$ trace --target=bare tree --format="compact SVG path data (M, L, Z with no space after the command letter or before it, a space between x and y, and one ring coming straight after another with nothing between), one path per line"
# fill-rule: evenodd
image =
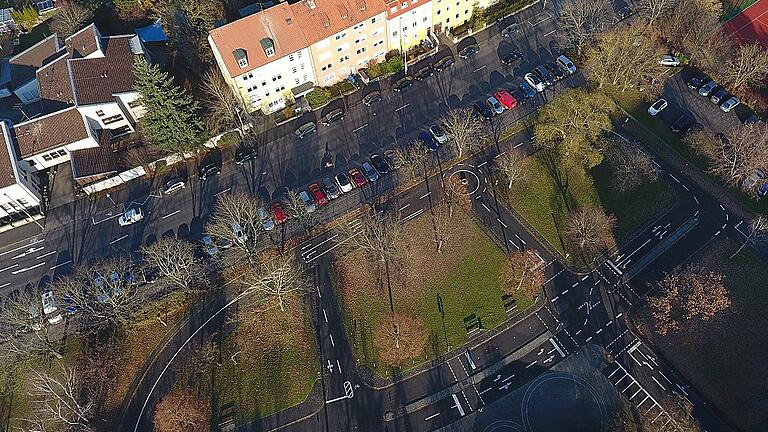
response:
M252 265L248 272L244 275L243 283L244 287L244 302L255 305L262 311L278 307L285 312L287 300L297 297L295 295L311 290L311 285L307 275L305 267L298 262L295 255L291 253L280 254L270 252L262 254L256 265ZM253 318L259 314L251 314Z
M615 144L607 153L607 158L613 170L612 182L615 189L621 193L625 193L633 190L645 182L650 181L655 181L658 176L658 170L651 159L639 146L632 144Z
M93 12L78 2L71 1L66 3L58 9L51 22L50 27L51 31L57 33L60 38L66 38L79 30L89 21L93 18Z
M208 284L205 265L195 257L195 245L190 242L170 237L164 237L156 242L148 245L142 246L141 250L146 266L154 268L172 284L188 293L196 291L204 291L208 289Z
M429 337L429 333L425 325L418 317L392 312L382 317L373 330L373 342L378 350L379 359L387 365L393 367L400 367L407 359L416 359L423 353Z
M458 173L454 173L445 178L443 189L448 207L449 216L453 216L454 205L455 207L457 205L466 211L471 210L471 199L470 194L464 181L460 177Z
M404 230L400 215L396 213L391 215L372 211L362 215L360 225L343 224L338 230L342 236L349 239L349 249L362 249L368 259L372 262L382 265L395 263L402 255L403 240Z
M433 229L435 237L435 241L438 254L441 253L443 248L451 237L451 217L448 203L442 202L433 207L431 210Z
M733 258L744 249L749 242L756 243L764 239L768 236L768 218L761 214L758 214L750 223L748 232L743 243L729 258Z
M306 235L309 235L312 229L317 223L317 216L314 211L314 208L310 209L301 198L298 192L290 189L283 201L288 216L292 222L299 225Z
M203 105L208 112L207 120L209 129L217 133L223 132L236 127L241 136L245 136L247 125L250 121L250 116L246 108L242 95L235 93L230 85L226 81L217 68L213 68L204 74L201 86L203 93Z
M54 281L52 285L54 292L62 293L70 299L72 306L80 310L80 323L87 327L96 329L108 326L115 328L126 327L131 321L131 317L141 303L143 298L138 289L134 269L129 260L125 258L117 257L90 264L80 266L71 274Z
M397 149L394 156L396 164L400 166L398 172L404 176L404 180L409 181L419 177L426 178L428 171L427 163L429 156L427 150L419 140L414 140L409 142L405 145Z
M728 184L736 187L740 187L749 193L756 193L755 185L748 181L756 172L768 166L768 127L763 122L751 125L739 125L733 131L727 142L718 142L705 134L693 134L686 139L694 148L705 156L709 162L709 172L720 177Z
M660 295L649 299L657 331L661 336L680 329L682 324L690 325L690 321L697 319L707 321L720 312L731 306L731 301L724 283L724 276L696 265L691 265L673 271L654 285L660 290Z
M24 419L24 423L43 427L42 431L66 430L70 431L85 432L93 430L90 424L93 415L94 403L87 390L82 384L76 370L59 364L56 373L41 372L35 369L31 369L32 378L28 394L32 400L33 412L31 418Z
M585 207L580 209L574 210L569 213L568 220L565 231L572 244L583 254L585 259L589 258L596 253L612 247L614 243L613 232L616 222L615 217L606 213L602 208L594 207Z
M172 391L166 396L160 400L155 409L154 416L154 424L156 432L182 432L193 431L206 432L210 430L210 401L195 394L189 388L177 388Z
M747 85L758 87L762 86L768 74L768 51L756 42L738 47L734 57L730 59L725 63L722 74L722 79L737 89Z
M560 14L558 18L558 28L562 30L561 36L564 40L564 44L568 47L575 48L580 55L583 48L594 41L596 37L602 30L604 26L610 22L607 11L603 3L591 0L567 0L560 5Z
M53 327L49 325L48 318L44 312L40 294L33 290L26 290L8 296L0 312L0 340L7 340L0 350L0 357L15 362L19 356L23 357L52 354L58 358L62 357L57 339L52 336Z
M524 180L527 176L527 172L524 168L522 163L526 156L520 149L514 149L509 151L494 161L494 168L507 184L508 189L511 189L516 182Z
M258 198L242 193L223 194L218 197L210 221L206 227L206 231L217 240L228 242L240 250L251 260L263 247L261 241L265 235L263 221L257 210L263 206Z
M653 26L656 22L658 20L668 13L668 11L674 7L678 0L640 0L636 2L638 8L638 12L641 17L644 18L649 26Z
M502 269L502 276L504 284L504 291L509 294L514 294L520 292L528 299L533 299L539 292L544 281L544 264L532 250L517 250L510 253Z
M442 123L449 140L452 140L457 149L458 157L461 158L464 152L470 152L475 147L481 144L482 139L483 123L472 111L470 108L454 108L449 110L442 119Z
M657 27L666 41L675 48L682 49L689 54L690 59L697 62L707 70L718 70L725 60L725 56L731 51L725 49L730 42L728 38L719 30L722 11L722 3L717 0L678 0L657 23Z

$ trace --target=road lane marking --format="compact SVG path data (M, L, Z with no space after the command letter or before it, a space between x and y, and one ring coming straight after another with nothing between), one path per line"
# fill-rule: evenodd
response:
M497 218L497 220L505 229L509 227L501 220L502 219Z
M46 240L42 239L30 243L26 245L22 246L0 253L0 257L17 251L26 248L30 247L34 245L45 241Z
M111 245L120 241L128 237L128 235L127 234L113 240L109 243Z
M332 334L329 334L330 341L333 348L334 347L335 349L335 345L334 340Z
M428 197L430 194L431 196L431 191L426 193L419 197L421 198L418 199L422 199Z
M173 212L168 214L161 217L161 219L165 219L172 216L177 214L180 213L181 210L177 210Z
M474 73L478 72L486 68L487 66L488 65L483 65L477 68L478 69L473 70L473 74Z
M328 319L327 314L325 309L323 308L324 321L327 323L329 322Z
M30 267L27 267L17 270L10 272L15 275L18 274L22 273L35 268L42 266L46 264L45 262L42 262L40 263Z
M49 252L45 254L39 256L35 258L36 260L39 259L49 256L56 253L57 251L55 250L50 252Z
M8 282L2 285L0 285L0 288L3 288L10 285L11 283L12 282Z
M556 32L558 30L555 30L557 29L553 30L544 34L543 36L545 37L550 35Z
M462 417L465 416L465 413L456 394L454 393L452 396L455 403L454 407L456 407Z
M20 254L13 257L12 256L12 260L25 257L29 254L43 250L46 247L42 246L38 248L31 247L26 251Z
M440 415L439 411L438 413L436 413L425 418L425 421L428 421Z
M14 265L1 269L0 268L0 272L1 272L12 269L16 267L18 267L19 264L14 264Z
M554 348L563 358L566 357L566 356L558 344L551 338L549 339L550 343L554 346Z
M363 129L364 128L368 126L367 122L366 124L363 125L357 128L352 130L353 133Z
M219 196L217 195L223 194L230 191L231 189L231 187L216 193L216 194L213 195L215 196Z
M67 261L59 264L53 265L55 266L50 267L50 270L53 270L57 268L65 265L70 264L74 261L71 260L69 260Z
M402 106L396 109L395 108L395 112L398 112L403 109L407 108L410 104L406 104Z

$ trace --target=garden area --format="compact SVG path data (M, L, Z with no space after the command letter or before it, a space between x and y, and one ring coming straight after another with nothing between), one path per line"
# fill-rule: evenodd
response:
M316 87L305 96L306 101L309 103L310 107L314 110L326 105L333 100L340 98L347 94L352 93L358 89L349 81L345 79L329 87Z
M691 320L679 330L670 332L663 336L651 330L655 327L650 308L644 308L640 313L639 320L644 333L648 336L663 355L709 401L724 413L725 417L743 431L763 431L768 423L768 403L765 397L765 390L768 386L768 338L764 330L768 325L768 292L765 288L768 284L768 270L764 262L747 247L731 259L727 258L741 245L735 240L721 235L691 258L692 263L723 275L725 287L731 302L730 308L706 321Z
M427 213L405 223L403 237L408 256L402 260L402 267L390 272L394 311L402 327L410 326L408 337L419 340L418 347L396 367L388 364L381 351L387 341L387 325L390 308L386 282L376 284L375 270L360 249L353 251L335 263L336 285L342 303L356 356L366 366L384 378L433 358L468 341L466 319L479 323L483 329L491 329L507 319L501 295L514 290L504 286L502 273L507 256L463 210L456 210L449 219L448 238L440 253L436 253L432 217ZM512 292L520 311L530 305L534 299L524 297L523 292Z

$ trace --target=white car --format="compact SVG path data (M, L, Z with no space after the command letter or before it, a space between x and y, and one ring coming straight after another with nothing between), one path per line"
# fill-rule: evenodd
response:
M443 144L448 141L448 137L444 129L440 126L435 124L429 127L429 131L430 133L438 144Z
M675 56L671 55L663 55L658 61L659 64L665 66L673 67L680 66L681 64L681 60Z
M334 176L334 179L339 188L343 193L347 193L352 191L354 187L349 178L347 174L342 171Z
M729 112L734 108L740 104L740 101L738 97L732 96L720 105L720 109L724 112Z
M182 179L177 177L168 181L165 186L163 192L166 195L185 188L185 183Z
M42 293L41 298L42 299L43 311L46 316L48 320L49 324L56 324L62 321L62 317L60 313L57 313L58 309L58 306L55 299L53 291L49 290Z
M501 114L504 112L504 108L498 100L493 96L490 97L486 99L487 103L491 106L496 114Z
M246 234L244 232L240 224L236 222L230 223L230 227L234 235L238 242L242 243L240 244L245 244L248 238Z
M132 208L125 211L123 215L119 217L118 221L120 226L127 226L142 220L144 216L142 210L139 208Z
M536 92L543 92L546 86L535 74L528 72L530 73L525 74L524 79Z
M266 231L271 231L275 226L274 222L267 211L264 207L259 207L256 211L259 218L261 219L263 228Z
M655 116L668 106L668 104L666 100L662 98L658 100L648 108L648 114L652 116Z
M574 74L577 70L576 66L573 63L568 57L564 55L560 55L556 60L556 64L564 71L569 75Z

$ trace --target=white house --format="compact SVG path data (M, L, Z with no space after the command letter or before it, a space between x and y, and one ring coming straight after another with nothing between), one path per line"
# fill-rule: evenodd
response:
M26 218L40 213L41 198L40 187L35 176L21 164L17 164L14 148L9 127L6 122L0 122L0 160L0 219L10 218L15 219Z
M427 39L433 25L433 9L432 0L386 0L387 12L387 26L389 30L389 44L390 48L405 51Z

